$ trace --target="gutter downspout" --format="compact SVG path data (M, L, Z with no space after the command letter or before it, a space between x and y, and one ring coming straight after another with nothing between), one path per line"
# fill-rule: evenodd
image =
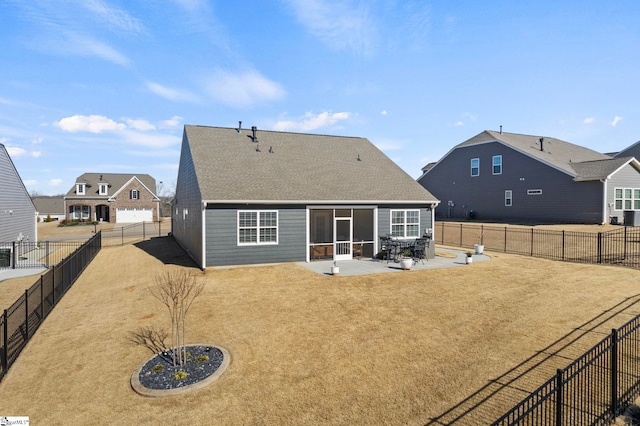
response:
M600 179L603 184L603 201L602 222L601 224L603 225L607 223L608 223L607 210L607 189L608 185L607 183L607 179Z
M207 265L206 264L206 220L205 222L206 214L207 202L203 200L203 206L201 215L202 239L202 271L206 270Z

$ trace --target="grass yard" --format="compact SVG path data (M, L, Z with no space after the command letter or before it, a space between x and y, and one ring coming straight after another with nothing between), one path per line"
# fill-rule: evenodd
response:
M156 272L189 264L171 238L159 238L136 245L104 248L52 312L0 384L0 414L29 416L34 425L99 424L117 419L127 424L388 424L439 424L483 425L489 423L608 333L640 312L640 271L614 267L562 263L532 258L490 253L492 260L474 266L351 277L334 277L315 274L295 264L193 271L207 281L204 293L196 300L188 317L188 342L220 345L231 353L231 364L221 378L210 386L186 395L157 399L137 395L128 384L132 372L152 355L147 349L128 345L127 334L142 325L169 326L166 310L148 291Z

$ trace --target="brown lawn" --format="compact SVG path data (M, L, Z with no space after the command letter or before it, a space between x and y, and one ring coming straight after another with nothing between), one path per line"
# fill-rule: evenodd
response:
M353 277L334 277L315 274L295 264L215 269L204 272L189 268L207 282L204 293L196 300L188 317L188 341L224 346L231 354L231 365L216 383L187 395L156 399L137 395L129 385L131 373L152 354L145 349L127 344L127 333L144 324L167 327L169 318L163 307L148 291L156 272L188 263L170 238L159 238L137 245L104 248L46 320L0 384L0 415L27 415L37 425L101 424L115 420L127 424L438 424L486 425L607 334L640 312L640 271L613 267L563 263L488 252L492 261L454 268L392 273Z

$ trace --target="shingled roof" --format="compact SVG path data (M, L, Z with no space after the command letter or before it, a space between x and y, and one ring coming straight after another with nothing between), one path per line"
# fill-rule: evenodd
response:
M203 201L211 202L347 202L396 203L400 202L437 203L437 199L365 138L321 135L258 130L254 141L252 130L201 126L186 125L184 129L187 147L190 151Z
M85 195L76 195L75 190L75 184L67 193L64 198L104 198L106 199L111 197L128 182L135 177L155 195L156 189L156 183L154 178L147 174L103 173L84 173L76 179L76 183L83 183L87 184L87 190ZM109 184L109 190L107 195L99 195L99 183L105 183Z
M558 139L550 137L518 134L485 130L472 138L458 145L454 148L493 142L499 142L564 172L574 177L578 180L590 180L581 178L581 173L586 173L585 177L595 175L594 167L608 168L614 163L609 164L603 163L575 167L576 163L587 162L595 162L605 160L611 160L611 157L593 150Z

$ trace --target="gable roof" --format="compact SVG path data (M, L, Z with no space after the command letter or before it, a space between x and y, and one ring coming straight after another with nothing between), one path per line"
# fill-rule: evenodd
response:
M75 183L66 194L64 198L111 198L134 178L138 179L155 197L156 183L154 178L147 174L102 173L84 173L76 179L76 183L84 183L88 186L84 195L76 195L75 190ZM107 195L100 195L98 183L108 183L109 187Z
M614 154L613 156L616 157L627 157L629 156L640 157L640 140L621 151Z
M184 143L188 143L203 201L210 202L350 202L399 202L438 203L437 199L365 138L319 135L257 130L255 143L251 130L202 126L184 125Z
M32 206L34 210L36 209L25 185L19 173L4 144L0 143L0 164L3 157L9 167L11 171L9 173L13 174L12 178L15 178L15 180L19 185L26 199L28 199ZM6 181L2 183L6 185Z
M572 163L572 167L574 168L576 175L575 181L587 181L607 179L621 168L630 163L636 170L640 171L640 163L633 157L624 157L620 158L591 161L587 161L579 163Z
M498 142L550 166L580 180L580 173L585 172L588 176L596 172L587 166L575 168L576 163L606 160L611 160L611 157L593 150L558 139L550 137L518 134L485 130L479 134L455 146L452 150L475 145ZM609 167L610 165L601 164L597 167Z
M62 196L44 196L40 197L33 197L32 200L38 212L42 213L65 214L64 200Z

